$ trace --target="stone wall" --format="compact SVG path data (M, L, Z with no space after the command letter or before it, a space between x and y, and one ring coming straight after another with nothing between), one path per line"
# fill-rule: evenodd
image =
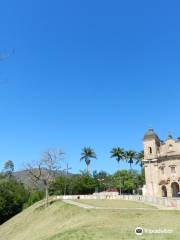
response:
M127 200L141 202L147 203L151 204L156 205L178 209L180 209L180 198L162 198L145 196L137 195L111 195L105 194L107 195L73 195L61 196L57 196L56 199L63 200L70 200L85 199L89 200L94 199L104 200L107 199L118 200L122 199L123 200Z

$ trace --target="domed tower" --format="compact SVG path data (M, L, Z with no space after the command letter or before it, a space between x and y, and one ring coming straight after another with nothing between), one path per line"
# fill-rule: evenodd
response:
M154 131L153 129L149 129L145 135L144 136L144 156L145 160L150 160L158 157L160 144L160 140L158 136Z
M158 136L154 131L153 129L149 129L145 135L144 136L143 143L144 141L144 158L145 176L146 183L145 190L145 195L153 197L153 196L157 196L158 192L158 165L157 163L159 154L160 144L161 142Z

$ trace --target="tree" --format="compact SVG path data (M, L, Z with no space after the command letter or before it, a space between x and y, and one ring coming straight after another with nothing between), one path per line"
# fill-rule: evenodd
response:
M111 153L111 158L116 158L118 165L118 169L119 171L119 167L120 161L125 159L125 153L123 148L117 147L115 148L113 148L110 153Z
M92 158L96 159L97 157L95 152L92 148L88 147L85 147L82 149L80 161L85 161L87 168L86 172L89 173L89 168L91 161Z
M143 179L141 178L141 174L140 174L136 171L129 170L131 171L126 170L122 170L117 172L113 175L113 181L114 187L118 187L119 183L119 175L121 176L121 180L123 192L129 194L133 194L134 190L135 191L137 192L139 187L143 185Z
M25 189L23 184L21 183L20 183L13 178L5 178L0 180L0 224L1 224L6 221L12 217L16 214L20 212L23 208L24 203L27 201L28 197L28 191Z
M44 192L36 189L37 190L33 189L28 189L28 198L26 202L24 203L23 208L24 209L28 208L29 207L35 203L43 199L44 197Z
M40 160L36 162L35 166L33 166L29 164L27 166L27 170L30 177L34 184L35 183L42 183L45 189L45 207L48 207L49 201L48 202L49 196L49 188L50 184L55 178L59 169L60 169L60 162L63 158L64 157L64 153L59 149L52 149L44 152L41 159Z
M98 189L98 192L104 191L104 190L112 187L112 183L111 174L110 176L107 172L103 171L99 171L101 172L94 171L93 173L93 177L96 183L96 192Z
M111 158L116 158L116 159L118 163L118 172L120 169L119 170L120 161L125 159L125 153L123 148L117 147L118 148L113 148L110 153L111 153ZM120 193L121 195L121 181L120 176L119 174L120 187L119 185Z
M136 164L139 164L140 168L141 166L141 171L143 169L143 165L144 155L144 151L139 151L141 152L138 152L136 157L137 161L136 159Z
M70 186L69 182L70 182L68 177L64 175L62 176L57 176L54 181L50 183L49 190L49 194L52 195L62 195L64 194L64 190L66 187L66 194L67 196L69 194L68 190L69 192L69 184Z
M81 194L90 194L94 193L96 187L97 187L95 179L89 174L82 175L78 174L76 174L74 175L64 176L60 176L56 177L55 181L53 181L50 185L50 194L53 195L63 195L64 191L64 187L66 186L66 194L68 195L72 195L72 194L76 195Z
M4 167L5 174L10 177L10 175L11 177L14 171L14 164L12 160L9 160L5 162Z
M126 159L130 165L130 170L132 170L132 164L134 163L134 159L138 158L137 157L137 153L133 150L128 150L130 151L126 151L125 156Z

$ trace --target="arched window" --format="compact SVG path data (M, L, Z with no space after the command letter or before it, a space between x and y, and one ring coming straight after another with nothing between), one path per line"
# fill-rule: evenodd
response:
M152 154L152 147L149 147L149 154Z
M172 151L173 149L173 145L171 144L169 144L169 151Z
M172 195L172 197L179 197L180 196L179 193L180 189L179 188L179 184L177 182L173 182L171 185Z
M161 189L162 191L162 197L167 197L167 190L166 186L163 185Z

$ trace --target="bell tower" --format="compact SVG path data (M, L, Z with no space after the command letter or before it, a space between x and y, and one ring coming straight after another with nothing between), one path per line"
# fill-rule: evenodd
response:
M145 134L144 139L144 156L145 160L150 160L154 159L158 157L160 144L160 140L156 133L155 133L153 129L149 129L147 133Z
M144 165L145 169L146 189L146 195L151 196L153 196L152 197L157 195L158 190L157 185L158 187L158 167L157 160L159 153L160 144L160 140L158 136L154 131L153 129L149 129L145 135L144 136L143 142L144 144Z

